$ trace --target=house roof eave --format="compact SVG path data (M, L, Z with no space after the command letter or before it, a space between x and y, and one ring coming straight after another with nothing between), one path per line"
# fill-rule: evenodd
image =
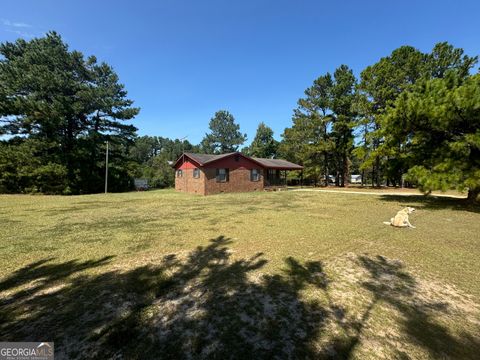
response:
M284 170L296 170L298 171L303 170L303 166L296 164L290 162L282 159L274 159L260 158L250 157L243 154L237 151L237 152L228 153L219 155L201 154L187 153L183 153L172 166L173 168L177 168L178 164L186 157L195 163L200 167L203 167L207 165L226 158L237 155L243 157L243 158L256 164L263 168L267 169Z

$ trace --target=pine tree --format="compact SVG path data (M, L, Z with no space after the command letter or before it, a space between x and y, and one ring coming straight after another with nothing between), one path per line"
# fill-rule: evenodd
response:
M373 167L373 179L378 187L381 183L382 171L389 181L389 179L396 183L400 183L402 176L408 169L405 159L408 155L400 143L386 147L382 145L384 140L385 132L380 119L388 106L392 106L400 94L410 90L419 81L434 78L442 78L449 73L454 73L461 78L465 78L477 61L477 57L470 57L464 54L463 49L455 48L449 44L445 42L436 44L430 53L423 53L410 46L403 46L395 50L388 56L381 59L375 64L366 68L361 74L361 79L358 89L358 94L369 101L368 112L364 114L363 119L370 121L369 127L369 136L371 140L370 148L366 153L366 157L361 168Z
M426 73L426 55L411 46L403 46L393 51L389 56L380 59L376 64L369 66L361 72L361 80L358 86L358 93L365 99L369 100L371 104L363 107L369 111L364 114L364 120L369 120L368 129L369 127L370 148L366 153L366 157L361 168L372 168L372 182L377 186L381 186L382 168L385 172L385 154L378 151L383 141L383 134L380 122L380 116L385 110L388 104L392 103L400 94L411 86Z
M331 136L335 145L335 153L337 168L337 173L340 178L340 183L336 185L344 186L348 185L349 173L350 159L353 148L353 137L354 117L353 109L354 91L356 80L352 70L345 65L341 65L334 73L334 81L332 89L332 93L331 108L333 112L333 130Z
M400 143L407 155L405 160L409 166L407 177L410 181L414 181L424 191L455 189L461 190L468 189L468 199L473 202L479 198L480 190L480 74L465 78L457 72L451 72L443 78L426 80L420 82L410 91L402 93L387 111L382 120L385 131L385 148L390 148Z
M221 110L216 112L214 116L209 122L210 133L207 133L202 141L201 146L204 152L209 153L220 153L220 154L237 151L240 145L242 145L246 140L246 134L242 134L240 131L240 126L236 124L233 115L224 110Z
M103 165L99 163L100 159L99 153L104 153L104 141L109 140L112 144L112 176L129 179L126 151L135 134L136 128L121 122L133 119L140 110L131 106L133 102L126 98L126 92L112 68L104 63L98 64L94 56L84 60L83 54L77 51L71 51L56 32L50 32L45 37L27 41L20 39L13 43L7 42L0 45L0 53L3 57L0 61L0 133L13 136L20 135L19 139L8 143L13 151L20 141L30 142L38 150L33 153L43 168L53 173L48 176L61 178L65 188L53 192L79 193L100 191L102 187ZM32 180L38 189L47 189L42 176L37 176L36 181ZM128 187L128 181L122 187Z
M331 75L328 73L325 75L321 76L314 81L313 85L305 90L305 97L298 100L298 107L294 110L293 121L293 127L285 129L282 136L283 140L280 145L280 150L286 158L304 165L304 174L306 178L312 178L317 185L323 175L325 185L328 185L329 173L329 166L333 144L328 131L332 119L330 111L331 101L331 92L333 84Z
M278 145L278 142L274 139L273 134L273 130L262 122L258 126L254 139L250 145L247 150L249 156L264 158L272 158L276 157Z

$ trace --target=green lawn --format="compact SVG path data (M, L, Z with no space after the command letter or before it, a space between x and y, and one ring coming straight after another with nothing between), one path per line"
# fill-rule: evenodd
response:
M235 358L400 358L478 358L480 349L480 209L464 206L459 200L305 192L227 194L203 197L166 191L65 197L49 196L0 196L0 341L54 341L57 358ZM410 219L417 229L398 229L381 224L407 205L418 208Z

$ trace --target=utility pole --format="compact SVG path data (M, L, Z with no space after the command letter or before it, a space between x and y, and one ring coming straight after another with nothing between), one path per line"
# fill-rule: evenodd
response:
M184 152L184 141L188 138L188 134L187 136L182 137L184 138L178 139L181 141L182 145L182 156Z
M108 186L108 168L109 150L109 143L110 142L106 141L106 154L105 171L105 194L107 194Z

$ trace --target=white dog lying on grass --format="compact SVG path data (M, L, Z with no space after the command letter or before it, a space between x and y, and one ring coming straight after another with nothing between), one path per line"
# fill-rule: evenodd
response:
M391 225L397 227L405 227L416 228L409 221L409 214L414 213L415 209L411 207L407 207L397 213L394 218L391 218L390 222L382 222L387 225Z

